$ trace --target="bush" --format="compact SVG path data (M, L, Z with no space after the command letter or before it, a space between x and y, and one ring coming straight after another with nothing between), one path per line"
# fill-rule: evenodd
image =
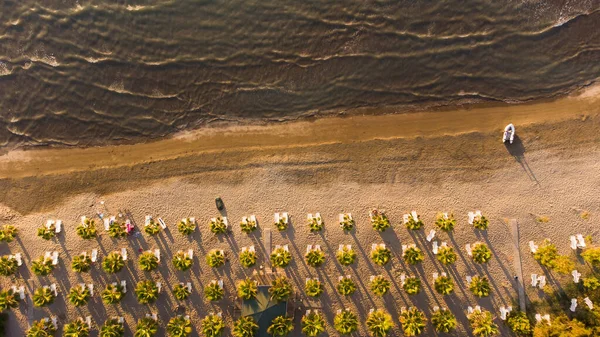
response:
M457 324L456 318L450 310L445 309L441 309L434 312L431 317L431 321L434 327L437 332L442 332L447 333L451 332L456 328Z
M173 288L173 293L176 299L181 301L187 299L191 294L191 292L187 285L186 285L182 283L175 285Z
M240 226L243 233L249 234L257 229L257 225L256 221L253 221L248 218L247 218L245 222L240 222Z
M343 221L340 222L340 227L345 231L350 231L353 229L355 222L351 217L345 214L343 216Z
M255 251L246 250L246 251L241 252L239 258L241 263L243 267L248 268L253 267L256 263L257 259L257 255Z
M192 326L190 320L182 316L177 316L170 319L167 325L167 332L169 337L181 337L188 336L192 331Z
M84 272L88 272L91 268L91 266L92 262L90 257L85 254L81 254L79 255L78 255L73 258L71 266L73 271L79 273Z
M452 247L444 246L446 247L439 247L437 256L437 260L443 264L446 265L453 264L455 263L457 259L457 255Z
M243 316L235 321L232 332L233 337L254 337L258 331L259 327L258 325L251 316Z
M48 258L44 258L43 256L32 262L32 270L35 275L43 276L47 276L48 275L53 271L54 267L52 263L52 259Z
M116 221L113 221L109 226L109 228L108 233L110 237L115 238L122 238L127 236L126 228L124 224Z
M531 336L532 330L531 324L526 314L520 311L516 311L510 313L507 319L507 323L510 328L513 332L519 336Z
M600 282L596 277L592 276L584 278L583 279L583 285L585 290L590 290L592 291L597 289L600 288Z
M77 307L82 306L87 304L91 296L91 294L89 290L86 286L76 286L72 288L71 289L69 293L69 302L72 304Z
M52 224L49 228L45 225L37 229L37 236L40 237L45 240L50 240L56 236L55 232L56 228L54 224Z
M217 234L223 234L227 233L227 226L225 223L224 219L222 217L218 217L216 218L210 222L209 226L212 233Z
M371 221L373 229L379 232L382 232L391 227L390 222L386 215L382 211L374 210L371 215Z
M26 337L41 337L52 336L56 333L56 329L52 323L48 320L43 319L38 321L34 321L31 326L26 333Z
M533 255L534 259L544 266L552 269L554 265L554 261L558 255L557 249L555 245L551 243L548 239L545 239L539 246L537 250Z
M486 263L490 260L491 260L492 255L491 251L487 246L487 245L481 242L477 242L473 244L472 251L472 257L474 262L479 263L481 264Z
M5 276L10 276L15 274L18 268L18 265L17 260L9 256L5 255L1 257L0 258L0 275Z
M0 241L9 243L13 241L17 235L18 231L15 226L9 225L4 225L2 229L1 231L0 229Z
M552 320L551 324L536 324L533 331L533 336L536 337L556 336L565 337L587 337L596 336L591 329L587 327L581 322L576 319L570 320L566 315L560 315Z
M179 251L173 256L172 260L173 266L174 264L175 269L182 271L186 271L190 269L192 267L193 263L193 259L191 258L185 253L181 251Z
M276 316L272 321L270 325L267 330L267 334L268 333L273 336L286 336L293 331L293 324L292 319L284 316Z
M305 284L305 291L308 296L313 297L318 297L324 292L323 285L318 279L307 279L306 283Z
M118 252L110 252L107 257L103 259L102 266L103 270L108 273L116 273L120 271L121 271L125 264L125 262L122 255Z
M137 285L135 291L136 296L140 304L144 304L153 303L158 297L158 288L155 282L150 280L140 281Z
M140 255L139 260L140 269L144 271L151 271L157 268L159 262L157 256L151 251L147 251Z
M491 289L490 284L488 280L484 275L484 277L474 276L471 281L469 285L469 288L472 293L476 296L481 298L489 296L490 291Z
M19 297L17 297L15 293L11 290L4 290L0 291L0 311L3 311L8 310L12 308L17 308L19 305Z
M415 265L419 263L424 260L424 254L419 248L415 247L408 247L403 253L403 257L406 263L413 265Z
M232 333L233 337L254 337L258 331L259 327L258 325L251 316L243 316L235 321L233 327Z
M123 324L118 321L117 319L113 318L105 321L104 325L101 327L100 332L100 337L120 337L124 335L124 328Z
M220 250L211 250L208 254L206 258L207 262L209 266L215 268L223 266L225 263L225 257L224 253Z
M356 315L352 312L347 309L337 313L334 318L334 329L342 335L350 335L358 329L358 319Z
M192 222L190 218L186 218L179 221L178 226L178 230L181 234L186 235L190 235L195 231L197 226L195 222Z
M313 249L309 251L308 251L305 256L306 262L309 266L316 267L318 267L322 265L325 261L325 255L322 250Z
M270 257L271 262L274 267L279 267L283 268L288 266L291 261L292 257L291 253L282 247L281 247L274 249Z
M559 255L555 260L553 270L558 273L561 274L570 274L573 269L575 269L575 265L573 261L567 256L563 255Z
M77 319L70 322L64 326L63 335L65 337L88 337L90 332L89 326L81 319Z
M161 229L160 224L154 221L154 219L150 219L147 225L146 223L144 227L144 232L149 235L153 236L158 234L159 233Z
M279 276L272 281L272 285L269 289L269 293L272 300L279 301L277 302L287 300L292 293L293 292L293 288L287 277L283 276Z
M489 221L486 217L482 215L481 217L477 217L473 220L473 224L474 228L482 230L486 230L487 229L489 225Z
M435 224L437 228L446 232L452 231L454 228L456 224L456 220L454 219L453 214L450 214L447 219L444 216L444 214L438 214L436 218Z
M311 233L322 231L324 227L324 222L323 222L321 217L314 217L310 219L308 219L308 225Z
M355 261L357 256L356 252L352 249L345 246L335 254L338 261L341 265L346 266L353 264Z
M370 335L374 337L383 337L387 336L389 331L393 327L393 323L390 315L386 312L380 309L369 313L367 317L366 324Z
M422 228L423 228L424 224L420 219L420 216L417 216L417 220L413 219L413 217L409 215L408 222L405 223L406 228L412 230L418 230Z
M55 295L54 294L50 289L49 287L41 287L37 289L36 289L32 297L34 306L37 307L42 307L53 303L55 299Z
M421 280L415 277L409 277L411 278L406 278L404 283L403 285L403 289L410 295L414 295L419 293L421 289Z
M204 336L209 337L216 337L221 335L225 327L225 323L221 317L215 314L208 314L201 322L201 331Z
M106 304L115 304L119 302L124 296L123 287L119 284L109 284L103 291L101 295L102 299L102 301Z
M453 291L454 286L453 282L451 278L447 276L439 276L434 282L434 287L437 292L442 295L447 295L452 293Z
M214 280L204 287L205 298L210 301L216 301L222 299L224 295L224 291L219 285L217 281Z
M584 260L593 265L596 266L600 265L600 247L593 247L586 249L581 255Z
M246 300L248 300L256 297L258 293L258 285L256 281L249 278L246 278L246 279L239 281L237 287L237 293L239 298Z
M380 246L378 246L378 247L371 251L371 258L374 263L378 265L382 266L386 265L389 261L391 257L391 252L388 248L384 248Z
M371 290L374 294L378 296L382 296L386 294L389 290L391 287L391 283L384 276L380 275L376 276L371 280L370 285Z
M426 325L426 320L425 316L423 312L414 307L412 307L407 310L401 312L400 317L400 322L404 331L404 335L409 336L416 336L421 334Z
M136 330L134 336L135 337L150 337L155 335L158 331L158 323L157 321L153 319L148 317L145 317L138 320L136 326Z
M287 229L288 228L288 224L285 220L284 218L280 218L279 221L274 224L278 229L279 231L283 231Z
M315 337L320 334L325 332L325 321L323 317L319 312L315 311L311 311L311 312L303 316L301 320L302 331L306 336L311 337Z
M343 277L338 283L336 287L337 290L339 294L346 296L352 295L356 290L357 288L355 283L352 279L347 277Z
M86 218L83 224L79 224L76 229L76 233L83 239L89 240L95 238L97 235L97 231L95 221L92 219Z
M491 313L487 311L479 311L477 310L467 316L473 333L477 337L482 337L495 336L499 334L499 330L497 325L493 321Z

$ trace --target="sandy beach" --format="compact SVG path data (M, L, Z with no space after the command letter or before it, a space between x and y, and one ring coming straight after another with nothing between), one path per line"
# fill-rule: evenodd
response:
M210 311L221 311L230 327L235 313L235 283L257 269L241 269L237 256L242 246L256 245L259 252L259 264L265 264L269 253L264 251L261 233L272 227L273 212L289 211L293 225L285 232L273 231L273 244L289 244L294 259L291 266L281 271L292 279L301 302L297 303L295 336L301 336L299 320L305 308L322 308L327 318L329 336L338 336L332 327L335 309L347 307L358 313L363 323L359 335L366 335L364 320L370 308L383 308L391 312L395 323L394 336L402 335L397 313L400 308L415 305L429 316L434 306L449 307L460 321L457 335L467 335L466 306L479 305L499 316L499 306L516 304L517 294L514 281L512 241L507 219L517 219L520 229L520 243L524 275L544 273L528 252L527 241L550 238L563 254L571 254L568 236L579 232L599 240L600 187L600 99L598 86L557 100L520 105L477 106L416 113L338 117L260 127L210 128L144 144L74 149L41 149L9 152L0 156L0 220L21 230L16 242L0 245L1 254L24 252L24 264L15 278L0 277L2 289L14 284L25 284L28 294L41 285L56 282L60 289L56 302L47 308L33 309L30 298L10 313L10 335L19 335L28 328L30 321L55 314L61 325L80 316L91 315L95 325L94 332L111 315L125 316L127 336L134 332L136 320L151 312L157 312L164 326L170 317L184 311L195 321L194 337L198 335L198 321ZM92 217L99 211L107 215L126 214L139 225L147 214L165 219L170 228L153 238L143 234L116 241L103 232L97 240L84 241L74 233L81 215ZM149 278L162 281L166 286L155 305L139 305L131 290L120 305L103 305L98 295L107 283L125 279L131 285ZM131 255L125 270L113 276L103 272L97 263L89 274L78 275L69 269L72 256L98 247L101 257L125 246ZM447 269L437 262L425 238L438 212L452 212L459 222L453 234L438 233L437 239L451 245L461 254L455 266ZM389 293L381 299L370 292L366 279L378 273L396 281L402 273L418 276L424 284L421 294L409 297L396 282ZM214 197L222 196L233 231L224 237L215 237L208 229L209 218L219 215L214 205ZM68 290L81 282L93 282L99 292L88 305L78 309L68 303ZM48 277L37 277L30 272L31 261L54 249L60 253L60 266ZM494 283L491 297L476 300L468 289L464 275L487 275ZM475 265L466 254L464 244L485 241L495 254L488 266ZM158 272L141 272L137 262L138 250L160 248L164 257ZM36 230L49 218L63 219L65 231L52 242L35 237ZM393 261L385 267L374 266L368 256L372 243L385 243L393 250ZM456 292L444 297L433 291L432 273L445 271L455 279ZM211 304L204 299L202 289L211 279L224 279L227 299ZM371 229L367 213L373 208L385 209L394 228L380 234ZM173 253L191 248L196 252L194 267L190 272L177 272L170 261ZM401 257L401 245L414 242L426 252L424 263L415 267L405 264ZM322 244L328 260L320 269L307 266L303 258L307 244ZM334 258L339 244L351 244L359 251L358 264L342 268ZM318 277L325 282L325 293L318 301L310 300L302 293L305 277ZM348 274L359 283L359 289L353 296L343 297L335 292L336 277ZM207 251L217 248L228 251L229 261L222 269L210 269L203 258ZM479 209L492 221L488 232L480 232L467 225L467 212ZM190 238L183 237L174 226L179 219L193 215L198 221L200 230ZM425 223L425 230L409 231L402 224L402 215L416 209ZM321 212L326 224L322 234L310 234L306 224L306 213ZM177 282L193 282L192 298L179 303L170 292ZM256 213L260 230L251 236L241 232L238 225L242 217ZM337 217L339 212L351 212L356 220L356 230L346 234L339 228ZM509 121L516 125L518 138L509 147L501 143L501 130ZM543 292L527 286L527 297L532 301L544 296ZM567 279L555 275L548 280L553 286ZM496 318L504 337L509 330ZM424 336L436 335L430 324ZM535 221L543 215L549 222Z

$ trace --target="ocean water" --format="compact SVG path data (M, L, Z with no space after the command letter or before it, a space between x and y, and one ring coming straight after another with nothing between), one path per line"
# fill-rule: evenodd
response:
M277 0L247 1L175 0L120 1L98 0L0 0L0 143L1 147L49 145L83 146L138 141L165 136L178 131L224 123L258 123L344 113L363 107L397 107L404 110L427 104L452 104L464 101L494 101L519 102L560 95L590 83L600 76L600 0L522 1L462 0Z

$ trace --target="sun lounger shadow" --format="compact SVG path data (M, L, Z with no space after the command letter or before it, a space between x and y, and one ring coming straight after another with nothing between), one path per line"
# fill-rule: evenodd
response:
M515 160L520 164L522 168L530 179L538 185L540 184L536 177L534 173L529 166L525 158L525 154L526 150L523 143L517 134L514 139L513 144L505 143L504 144L509 154L512 155Z

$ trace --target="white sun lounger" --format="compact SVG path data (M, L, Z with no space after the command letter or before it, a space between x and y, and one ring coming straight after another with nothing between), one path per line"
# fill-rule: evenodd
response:
M572 271L573 281L575 283L579 283L580 279L580 278L582 274L577 271L578 270L574 270Z
M410 215L408 214L404 214L403 217L403 223L405 224L409 222L409 219Z
M192 285L191 282L187 282L186 285L186 286L189 292L190 291L191 293L192 289Z
M468 314L472 314L474 311L473 307L469 306L468 305L467 312Z
M12 257L17 261L17 265L20 266L21 266L23 262L22 263L22 258L21 253L15 253Z
M575 312L576 309L578 304L577 305L577 300L576 298L572 298L571 301L570 311Z
M531 285L532 287L536 287L538 283L538 275L536 274L531 274Z
M590 310L593 310L594 306L592 302L589 298L590 297L585 297L584 300L585 304L587 305Z
M188 249L188 250L187 254L190 259L193 259L193 254L194 256L193 251L193 249Z
M122 256L124 261L126 261L128 256L127 257L127 252L126 248L122 248L121 253Z
M89 291L92 297L93 295L94 297L94 285L91 283L87 285Z
M436 233L436 231L432 229L429 233L427 237L426 238L428 242L432 242L431 241L434 237Z
M156 257L158 261L159 263L161 259L160 249L154 249L154 254Z
M447 212L443 212L445 213L442 213L443 218L446 220L448 220L449 217Z
M55 222L54 220L50 219L48 219L45 226L46 226L47 229L50 229L51 227Z
M435 271L432 275L433 281L435 282L439 277L438 273L436 272Z
M573 235L571 235L570 238L570 245L571 249L576 250L577 248L577 240L575 236Z
M436 312L440 310L440 307L438 306L434 306L433 309L434 312Z
M121 292L126 293L127 291L127 285L126 280L121 280L120 284L123 289L123 291Z
M535 241L529 241L529 245L531 253L536 253L538 248L537 244L536 246L534 242Z
M92 249L91 254L91 260L92 262L96 262L97 260L98 254L98 250L96 249Z
M150 215L146 215L145 218L145 226L148 226L150 223L152 219L152 216Z
M85 222L87 218L86 216L81 216L80 221L81 219L81 224L84 225L85 225Z
M90 328L91 330L92 324L91 316L87 316L86 315L85 322L88 326L88 328Z
M150 318L156 321L157 321L158 317L157 319L157 313L153 313L151 314L146 314L145 318L146 316L146 318Z
M538 278L539 284L538 286L541 290L542 289L545 287L546 283L546 277L542 275L543 276L539 276Z
M224 284L222 279L219 279L217 283L219 287L219 288L223 289L223 284Z
M57 290L56 284L54 283L52 283L49 288L50 288L50 289L54 294L56 296L58 295Z
M52 259L52 253L48 251L46 251L44 255L44 260L48 260Z
M124 324L124 318L121 316L120 315L117 319L118 323L123 324Z
M465 247L466 251L469 256L472 256L472 251L471 246L470 244L466 244Z
M55 234L56 233L61 233L62 229L62 220L56 220Z
M466 278L467 283L470 284L472 281L472 276L467 275Z
M21 300L24 300L25 298L25 288L24 286L20 286L17 291Z
M162 218L158 218L158 221L160 225L163 230L167 228L167 226L165 222Z
M58 255L59 255L57 251L54 251L52 254L52 265L58 265Z
M417 212L413 210L412 212L411 210L411 215L414 221L416 222L418 221L418 217Z
M409 248L407 247L409 246L405 245L400 246L402 247L402 252L404 255L405 251Z
M550 322L550 315L548 314L546 314L542 316L542 319L546 320L549 324Z
M442 242L440 246L441 247L445 247L443 248L447 247L447 243L446 242Z
M445 272L441 272L441 276L443 277L447 277L447 273Z
M501 313L500 317L502 320L506 320L508 314L512 311L512 307L510 306L506 307L502 306L500 308L500 313Z
M406 275L407 274L403 273L401 275L401 285L402 287L405 283L406 279Z
M109 231L110 227L110 219L106 218L102 221L104 222L104 227L105 231Z
M313 251L313 246L309 244L308 246L307 244L306 253L309 253L312 249Z
M540 323L542 321L542 317L541 314L537 313L536 312L535 318L537 323Z
M57 318L56 316L52 316L51 319L51 321L55 329L58 329Z
M468 212L468 222L471 226L472 225L474 220L475 214L472 212Z
M432 251L433 249L433 254L436 255L438 254L438 246L437 241L433 241L432 248L433 246Z
M158 289L159 294L160 293L162 289L162 282L158 281L157 283L156 281L156 285Z
M583 234L577 234L577 236L576 237L578 242L577 245L580 248L585 248L586 246L585 240L582 235Z

